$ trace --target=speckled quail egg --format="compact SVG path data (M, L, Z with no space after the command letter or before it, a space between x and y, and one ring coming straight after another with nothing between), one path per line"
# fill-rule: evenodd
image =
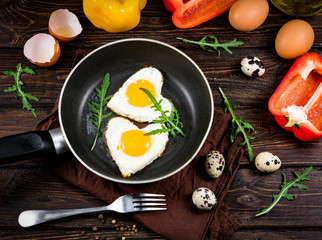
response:
M252 56L248 56L250 57L243 58L241 62L241 69L244 74L250 77L257 77L261 76L265 73L265 69L264 65L260 59L256 57Z
M269 152L262 152L256 156L255 161L255 165L258 170L262 172L273 172L279 169L281 165L281 161L278 156Z
M222 173L224 169L225 165L225 160L223 155L218 151L213 150L209 152L206 157L204 166L207 173L210 177L214 178L218 178Z
M201 188L196 189L193 194L192 196L192 200L194 204L198 209L205 210L210 210L214 207L217 202L217 199L214 193L209 189L204 187L199 187Z

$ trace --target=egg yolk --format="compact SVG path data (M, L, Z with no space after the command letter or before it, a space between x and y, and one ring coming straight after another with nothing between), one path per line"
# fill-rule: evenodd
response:
M128 98L128 103L134 106L139 107L145 107L151 104L152 102L147 94L143 92L140 88L144 88L147 89L155 98L155 91L154 87L152 83L146 80L137 80L137 81L130 84L127 88L126 94Z
M151 145L151 137L149 136L144 136L145 132L140 130L128 130L130 131L123 132L121 138L119 145L117 146L117 150L121 150L128 155L135 157L143 155L149 148Z

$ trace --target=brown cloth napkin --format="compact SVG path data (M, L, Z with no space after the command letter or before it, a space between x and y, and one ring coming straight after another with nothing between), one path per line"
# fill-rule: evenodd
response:
M122 194L146 192L166 194L167 203L167 211L162 211L148 212L131 214L135 220L156 233L168 239L173 239L178 240L183 239L187 240L192 239L196 240L203 239L229 239L232 235L240 226L239 222L235 219L224 204L223 200L228 191L239 166L244 150L236 141L232 144L229 143L229 135L230 115L215 109L212 127L204 145L193 161L189 165L179 172L163 180L154 183L134 185L117 183L104 179L91 172L75 159L71 153L65 153L61 155L46 159L43 162L46 167L69 182L92 194L98 198L110 203ZM204 158L210 150L217 150L224 154L226 165L223 173L218 179L212 179L208 177L203 168ZM215 208L210 211L201 211L194 206L191 199L192 194L198 187L206 187L212 190L216 195L218 202ZM57 111L57 105L57 101L50 115L37 124L34 130L46 130L59 127L59 123Z

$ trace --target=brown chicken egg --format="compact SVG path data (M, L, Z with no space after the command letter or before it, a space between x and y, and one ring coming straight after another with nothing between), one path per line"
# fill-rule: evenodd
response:
M42 67L46 67L51 66L57 62L60 56L61 50L60 51L60 46L57 40L52 36L48 34L44 33L40 33L35 35L28 40L27 41L24 46L23 52L26 58L32 63Z
M251 31L257 28L264 23L269 11L269 3L265 0L237 0L232 6L229 11L229 21L232 27L239 31L245 31L243 32Z
M53 12L50 17L49 20L48 29L49 27L49 33L61 42L67 42L72 40L76 38L82 31L82 27L76 15L68 10L69 9L60 9Z
M306 53L310 49L313 44L314 40L314 33L313 29L310 24L303 20L297 19L288 22L283 25L277 34L275 41L275 48L277 53L281 58L288 59L292 59L300 56Z

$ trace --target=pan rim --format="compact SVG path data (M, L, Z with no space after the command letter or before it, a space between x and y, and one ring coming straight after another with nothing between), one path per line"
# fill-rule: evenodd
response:
M86 168L95 174L105 179L115 182L126 184L145 184L154 182L162 180L167 178L177 173L187 166L194 158L198 153L206 140L212 125L213 120L214 108L214 102L212 92L210 86L206 77L198 65L186 54L180 50L173 46L167 43L157 40L145 38L127 38L110 42L99 47L90 52L75 65L68 75L64 83L60 93L58 107L58 112L59 122L62 133L67 145L75 158ZM180 54L190 62L198 71L202 77L207 87L210 99L211 107L210 105L211 110L210 117L207 129L203 138L195 152L183 165L167 174L163 176L151 179L145 180L135 180L131 181L120 179L116 179L112 177L107 176L93 169L84 162L80 156L76 153L68 139L67 135L64 128L61 110L62 101L65 89L71 77L76 69L88 58L92 55L104 48L117 44L125 42L130 42L133 41L138 41L155 43L164 46L173 50Z

